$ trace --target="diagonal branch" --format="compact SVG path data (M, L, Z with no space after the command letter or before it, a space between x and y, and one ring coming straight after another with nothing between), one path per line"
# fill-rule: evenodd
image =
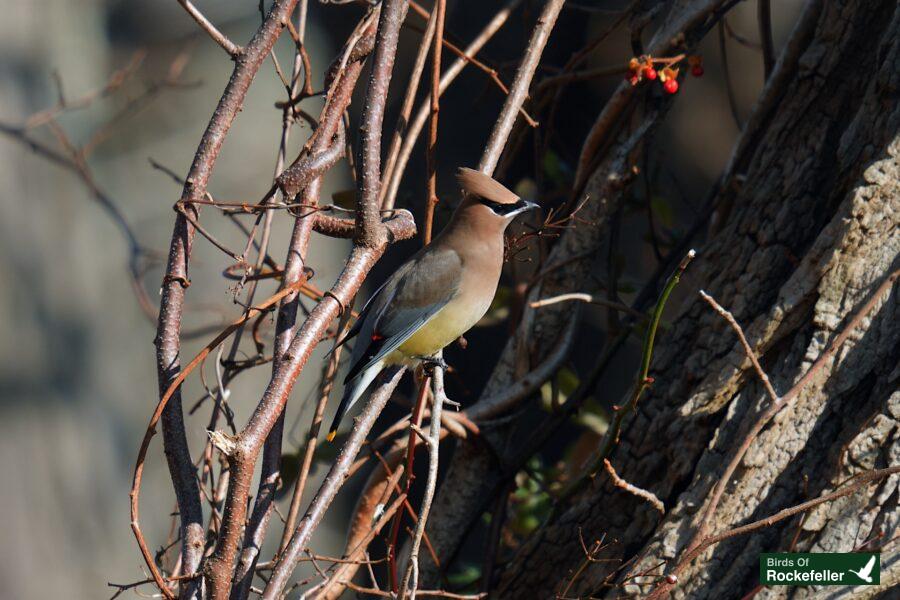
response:
M238 57L243 51L241 47L235 44L212 24L189 0L177 0L185 10L206 33L234 59Z
M798 514L804 513L817 506L849 495L858 491L867 485L891 476L900 472L900 464L889 467L860 473L853 478L853 483L835 491L778 512L762 519L713 535L701 540L686 553L679 563L678 567L688 564L709 548L719 542L765 528L785 519ZM647 596L647 600L661 600L670 597L672 590L678 582L678 569L670 574Z
M380 199L383 209L393 207L406 166L416 141L424 126L430 113L430 104L427 100L420 105L414 119L402 137L402 144L398 141L392 143L384 174L384 184ZM464 56L459 58L443 72L439 85L439 91L442 95L470 61L490 40L506 22L522 0L509 0L505 6L500 10L465 49Z
M236 437L234 453L230 456L231 482L225 502L225 512L216 547L205 568L205 573L213 600L227 598L233 573L232 569L247 510L247 502L256 462L266 438L282 414L293 386L307 362L313 350L324 337L333 320L350 304L372 267L384 252L385 246L375 249L358 247L354 249L337 281L312 311L293 338L246 427ZM404 211L400 218L389 221L391 239L407 239L415 234L415 227L410 214Z
M710 499L699 524L681 556L670 572L670 576L656 587L651 594L650 598L658 599L666 597L677 581L678 576L700 553L711 545L732 536L723 534L708 536L712 520L726 487L743 458L764 427L788 404L793 400L808 386L830 361L864 319L870 316L883 298L900 278L900 268L890 273L881 284L870 296L840 333L835 336L828 346L792 388L785 394L769 404L768 408L762 412L744 436L724 471L711 492Z
M302 193L302 204L311 207L318 207L322 178L344 152L344 135L341 117L348 106L366 55L361 53L359 60L349 64L331 86L309 149L309 154L297 160L277 178L286 200ZM239 588L238 600L248 596L260 550L267 531L280 471L284 417L283 412L266 438L263 449L262 472L255 503L245 534L236 575ZM285 263L282 285L287 286L301 276L305 269L305 259L317 216L315 212L301 212L295 220ZM276 372L293 338L299 306L299 296L293 293L281 301L276 323L275 352L273 358L273 374ZM285 124L290 122L291 106L283 108ZM368 31L368 15L358 25L359 30Z
M234 70L200 141L180 199L185 211L197 220L200 208L190 203L196 200L203 200L214 165L234 118L241 109L248 90L256 74L282 31L280 22L292 13L297 0L277 0L244 52L236 59ZM202 509L196 475L186 437L180 392L176 391L162 415L162 425L165 450L176 496L181 523L180 532L182 543L182 573L187 574L195 573L203 556L205 538ZM184 214L178 214L175 222L163 284L156 339L156 351L159 392L162 396L179 370L180 340L185 293L188 282L188 262L195 230ZM148 563L152 573L156 566Z
M481 172L491 175L496 167L522 106L526 100L531 82L549 37L564 4L566 0L548 0L536 23L528 44L528 48L520 64L497 121L491 133L478 167Z
M769 397L773 403L778 403L780 400L771 383L768 376L760 364L755 352L747 340L743 330L734 317L731 312L725 309L711 296L701 289L699 294L711 307L727 321L737 335L747 357L750 361L757 375L763 384Z
M277 561L270 580L263 594L263 600L272 600L279 598L292 573L299 558L328 508L343 484L364 441L405 371L404 367L391 367L385 373L386 381L372 393L366 406L357 419L348 439L330 470L323 483L284 551Z

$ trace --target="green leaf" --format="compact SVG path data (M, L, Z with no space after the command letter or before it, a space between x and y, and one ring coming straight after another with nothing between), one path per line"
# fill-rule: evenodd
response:
M474 584L481 578L481 567L473 564L462 565L460 570L453 572L448 575L448 582L455 588L464 588Z

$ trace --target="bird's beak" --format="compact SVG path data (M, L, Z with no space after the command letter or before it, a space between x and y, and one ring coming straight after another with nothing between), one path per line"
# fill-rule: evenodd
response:
M540 209L540 205L533 202L527 200L521 199L517 204L516 210L511 215L516 216L527 211L536 209Z

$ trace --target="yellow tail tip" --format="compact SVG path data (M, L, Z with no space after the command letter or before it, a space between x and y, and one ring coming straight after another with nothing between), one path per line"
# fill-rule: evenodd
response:
M330 431L326 437L327 442L332 442L337 434L337 429Z

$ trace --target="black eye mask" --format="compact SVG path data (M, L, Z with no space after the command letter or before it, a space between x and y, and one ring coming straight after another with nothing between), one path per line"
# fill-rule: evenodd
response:
M500 216L507 216L514 213L520 212L528 208L529 206L524 200L520 200L514 203L500 203L489 200L483 198L479 198L479 202L488 207L491 211Z

